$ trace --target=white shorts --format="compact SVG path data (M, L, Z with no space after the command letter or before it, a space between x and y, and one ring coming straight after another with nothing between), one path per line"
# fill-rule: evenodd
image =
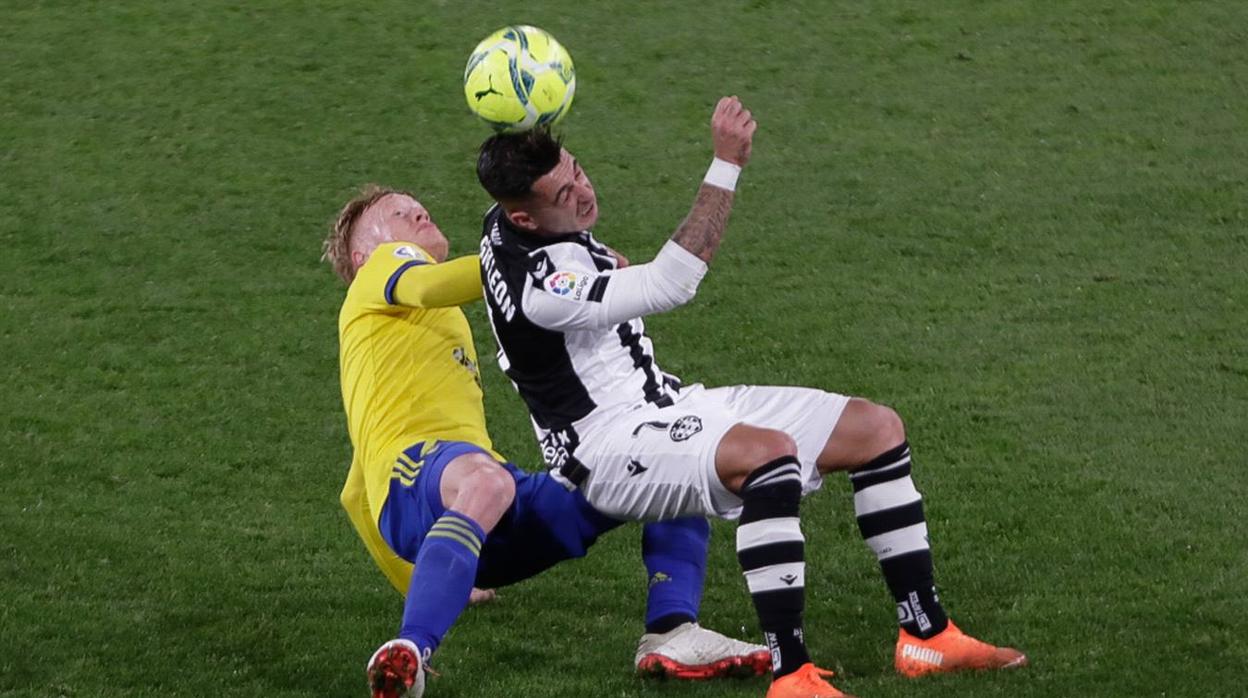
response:
M740 423L783 431L796 441L805 483L804 494L818 489L823 482L815 464L849 400L846 396L800 387L738 386L708 389L699 384L681 389L674 404L666 408L647 403L627 410L605 412L578 426L579 443L574 455L590 472L581 489L590 503L605 514L627 520L661 520L693 515L710 515L729 519L739 517L742 500L723 486L715 470L715 458L719 442L730 428Z

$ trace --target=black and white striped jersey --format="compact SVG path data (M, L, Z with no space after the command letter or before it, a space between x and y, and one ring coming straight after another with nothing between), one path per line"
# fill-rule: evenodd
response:
M608 248L597 242L589 231L551 237L531 235L514 227L497 205L486 213L480 251L484 287L491 324L498 344L500 365L528 406L547 463L555 468L574 449L578 423L608 408L644 403L669 403L680 382L659 368L641 316L673 308L692 298L707 266L699 259L670 242L653 262L621 269Z

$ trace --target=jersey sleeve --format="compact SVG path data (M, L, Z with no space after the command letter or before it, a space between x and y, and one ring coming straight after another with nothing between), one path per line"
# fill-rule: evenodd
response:
M356 296L358 302L371 306L434 308L462 305L483 298L478 257L474 255L462 257L443 263L436 263L426 252L410 245L385 245L378 248L361 268L352 284L350 293Z
M599 272L584 248L571 243L550 246L531 255L529 276L522 297L524 314L535 324L546 329L560 331L609 328L632 319L673 309L692 300L708 266L703 261L674 243L668 242L652 262Z

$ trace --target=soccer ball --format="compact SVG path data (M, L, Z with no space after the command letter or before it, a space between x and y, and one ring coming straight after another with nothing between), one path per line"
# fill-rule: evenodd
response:
M509 133L526 131L535 127L554 124L567 112L573 100L576 83L572 57L549 33L536 27L521 25L502 28L479 43L468 60L464 75L464 92L470 109L496 130Z

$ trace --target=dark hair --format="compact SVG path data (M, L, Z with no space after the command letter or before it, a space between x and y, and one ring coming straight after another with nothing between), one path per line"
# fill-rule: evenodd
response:
M522 201L531 194L533 183L554 169L561 159L562 147L561 139L552 135L548 129L540 128L518 134L496 134L485 141L480 147L477 165L477 176L484 189L499 203L512 203Z

